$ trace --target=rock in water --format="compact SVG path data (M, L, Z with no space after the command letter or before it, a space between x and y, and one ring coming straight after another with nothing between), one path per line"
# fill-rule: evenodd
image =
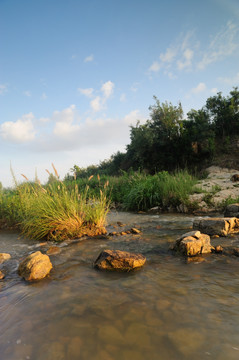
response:
M205 234L201 234L200 231L192 231L183 235L178 239L177 238L176 243L173 249L173 250L177 251L187 256L193 256L202 254L209 253L211 252L212 248L210 241L210 236L209 236Z
M19 275L26 279L25 280L29 281L34 280L38 280L42 279L48 275L52 268L52 264L48 256L43 254L39 251L36 252L31 254L20 263L18 270Z
M214 235L227 236L227 235L232 233L239 232L239 219L238 219L234 217L232 218L214 218L200 219L196 219L193 224L193 228L201 231L206 234L210 235Z
M224 213L224 217L235 217L239 218L239 203L234 203L236 204L231 204L227 206Z
M118 250L105 250L100 253L94 264L95 267L99 269L110 270L124 271L128 271L142 267L145 263L146 262L146 258L142 255L140 254L136 254Z
M0 263L4 263L3 262L10 259L11 257L11 255L7 253L0 253Z

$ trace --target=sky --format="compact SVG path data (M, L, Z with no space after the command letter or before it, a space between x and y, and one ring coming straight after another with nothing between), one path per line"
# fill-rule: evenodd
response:
M74 165L85 167L92 164L97 165L118 151L124 151L130 142L130 126L136 124L138 120L142 123L150 118L149 106L154 104L154 95L162 102L169 101L175 106L181 101L185 118L189 110L204 107L207 98L221 92L226 97L234 87L239 85L239 0L84 0L0 0L0 180L5 187L12 185L10 165L19 181L23 180L21 173L33 180L36 172L43 184L49 177L45 169L52 171L51 162L55 165L62 180Z

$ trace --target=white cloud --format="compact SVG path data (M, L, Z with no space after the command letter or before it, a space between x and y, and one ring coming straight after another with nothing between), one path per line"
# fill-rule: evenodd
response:
M179 60L177 61L177 65L179 70L182 70L186 68L190 68L192 64L192 60L194 55L194 51L188 48L183 52L183 60Z
M191 90L191 91L193 94L197 94L202 92L206 90L206 86L205 83L200 82L196 87Z
M32 96L31 91L27 90L23 92L24 95L28 97L31 97Z
M0 125L0 136L5 140L14 143L26 143L31 141L35 139L35 132L33 124L34 116L32 113L28 113L30 114L23 115L21 118L14 122L11 121L5 122Z
M176 56L178 51L177 48L171 47L172 48L168 48L164 54L160 54L160 60L164 63L171 63L174 59Z
M91 62L95 59L94 58L93 54L92 54L88 56L84 59L84 62L88 63L86 62Z
M238 86L239 80L239 72L233 77L219 77L218 80L219 81L225 84L232 86Z
M83 95L85 95L85 96L90 98L91 97L92 97L94 90L93 88L87 88L83 89L81 88L76 89Z
M120 102L125 102L126 100L126 94L124 93L122 93L120 97Z
M97 112L101 110L103 106L102 101L100 96L98 96L94 98L90 103L90 105L93 111Z
M158 61L154 61L150 67L149 67L148 71L151 72L158 72L160 70L161 66L161 65Z
M218 89L217 88L213 88L209 91L213 94L217 94L218 93Z
M115 86L113 82L112 81L108 81L106 82L102 85L101 90L102 91L105 98L108 99L113 93L114 88Z
M7 86L3 84L0 84L0 95L5 94L3 93L7 92Z
M47 97L46 93L43 92L41 96L42 101L43 100L46 100L47 98Z
M55 121L55 126L53 130L53 133L57 136L63 138L68 137L68 136L73 134L79 130L80 126L79 124L75 124L74 122L76 117L76 109L75 105L72 105L67 108L61 111L55 111L53 114L53 121Z
M209 64L220 61L226 57L230 56L238 50L239 46L238 35L239 31L239 27L230 21L229 21L225 27L213 37L208 47L201 60L198 64L198 68L201 70L205 69Z

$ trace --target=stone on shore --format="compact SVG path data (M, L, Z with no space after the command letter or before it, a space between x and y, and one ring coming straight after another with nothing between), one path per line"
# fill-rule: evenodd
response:
M173 248L173 250L177 251L182 254L188 256L194 256L203 254L207 253L211 253L212 247L210 241L210 236L203 234L199 231L192 231L182 235L179 239L176 240L176 244Z
M48 275L52 268L52 264L49 258L49 256L45 255L44 255L39 251L36 252L31 254L20 263L18 270L19 275L23 277L24 279L28 281L35 280L39 280L44 278Z
M143 255L139 254L131 253L123 251L117 250L105 250L100 253L94 264L95 267L101 270L109 270L124 271L128 271L142 267L145 263L146 259Z
M238 219L234 217L232 218L216 218L198 219L194 220L193 227L193 229L196 229L203 232L204 233L211 236L212 235L227 236L227 235L232 233L239 232L239 219Z
M239 218L239 203L234 203L236 204L231 204L227 206L224 213L224 217L235 217Z
M7 260L9 260L11 257L11 255L7 253L0 253L0 264Z

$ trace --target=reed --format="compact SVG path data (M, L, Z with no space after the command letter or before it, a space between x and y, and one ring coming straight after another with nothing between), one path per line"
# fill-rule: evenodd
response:
M56 169L52 163L56 181L45 187L42 186L37 178L34 183L27 181L22 184L16 184L15 193L17 209L10 200L13 198L5 199L5 202L10 204L10 207L14 209L14 214L11 215L11 221L17 223L21 230L23 235L29 238L39 240L43 239L59 241L67 239L77 238L85 235L94 236L105 232L105 228L106 216L109 209L109 202L104 189L100 191L92 197L88 197L89 189L88 183L81 191L76 181L72 188L68 189L64 183L60 180Z

